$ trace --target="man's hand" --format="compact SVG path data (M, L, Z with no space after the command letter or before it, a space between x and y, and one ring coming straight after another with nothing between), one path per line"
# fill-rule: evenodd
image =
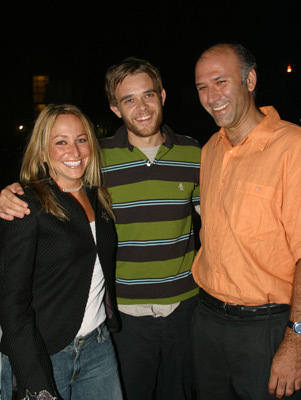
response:
M290 396L296 391L300 390L301 386L301 337L290 329L286 328L285 336L277 351L274 356L271 369L269 384L269 394L275 394L278 399L285 395ZM295 275L294 279L292 301L290 315L290 320L295 321L301 321L301 259L299 259L296 265Z
M278 399L282 398L284 396L291 396L296 391L300 390L301 386L301 337L287 328L284 340L283 340L274 356L270 375L269 386L268 384L270 394L275 394Z
M16 193L20 195L24 194L23 190L19 183L15 183L8 186L1 191L0 198L0 218L7 220L13 220L14 217L23 218L25 214L29 214L31 212L28 208L28 204L19 199L15 194Z

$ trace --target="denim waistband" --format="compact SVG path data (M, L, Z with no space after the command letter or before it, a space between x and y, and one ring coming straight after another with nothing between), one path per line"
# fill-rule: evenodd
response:
M106 328L106 323L104 322L102 322L99 326L85 336L79 336L75 338L71 344L77 346L88 342L96 337L100 336L104 328Z

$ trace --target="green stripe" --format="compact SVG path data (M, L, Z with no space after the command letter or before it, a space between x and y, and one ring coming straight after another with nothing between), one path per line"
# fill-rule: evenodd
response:
M102 166L125 164L131 162L135 160L147 160L147 158L139 149L135 148L132 152L127 148L118 148L110 149L102 148ZM174 145L171 150L165 148L165 146L161 146L158 152L156 157L157 159L166 160L186 162L200 162L200 149L195 146L184 146ZM129 160L129 153L131 156L131 160ZM162 158L160 154L164 154Z
M195 251L193 251L185 254L184 258L182 257L172 259L165 261L141 262L137 263L131 262L117 262L118 267L117 269L118 273L117 277L123 279L136 279L140 278L142 279L150 277L150 270L151 272L151 278L161 278L165 277L170 276L184 272L190 269L193 260L195 255Z
M193 296L198 294L199 290L198 288L195 289L177 296L167 298L157 299L133 299L135 300L117 297L117 300L118 304L126 305L139 304L161 304L165 305L172 304L182 301L183 301Z
M109 189L112 199L113 204L115 203L133 201L148 199L160 199L164 198L169 199L175 198L175 191L177 195L176 198L183 199L191 197L191 193L194 189L195 186L193 182L189 182L173 181L172 182L156 180L150 180L131 184L117 186ZM180 190L179 184L182 184L184 190Z
M116 224L116 228L118 233L118 241L137 240L147 240L164 239L175 238L181 235L190 233L192 227L191 218L190 216L181 220L169 221L150 222L146 223L144 222L140 223L128 224Z
M172 161L193 162L200 162L200 150L198 147L194 146L185 146L174 145L172 149L172 155L173 156L169 157L169 152L168 152L160 159L163 160L167 160L171 159ZM159 150L156 158L160 158L161 147Z

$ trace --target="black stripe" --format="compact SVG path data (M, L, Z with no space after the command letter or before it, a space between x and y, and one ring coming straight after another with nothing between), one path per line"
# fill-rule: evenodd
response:
M197 286L193 279L192 274L187 277L177 281L155 284L129 285L127 285L116 283L116 287L117 297L123 298L134 299L156 299L172 297L177 296L181 294L186 293L198 287Z
M111 187L128 184L141 182L145 182L147 180L155 180L175 182L198 182L199 178L199 168L174 166L163 166L152 164L150 167L146 166L142 166L107 172L104 173L106 183L108 187Z
M166 221L172 221L186 218L192 215L192 203L187 204L173 205L159 205L139 206L135 206L130 208L114 209L114 213L118 224L125 224L130 222L133 223L141 222Z

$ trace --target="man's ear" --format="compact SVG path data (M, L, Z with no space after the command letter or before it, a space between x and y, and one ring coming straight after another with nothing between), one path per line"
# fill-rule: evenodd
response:
M165 89L162 89L161 93L162 105L163 107L166 99L166 93Z
M246 80L248 88L249 91L252 92L255 90L257 82L257 75L255 70L253 69L251 69L248 75Z
M111 104L110 107L110 108L115 114L118 118L122 118L122 116L117 106L115 106Z

